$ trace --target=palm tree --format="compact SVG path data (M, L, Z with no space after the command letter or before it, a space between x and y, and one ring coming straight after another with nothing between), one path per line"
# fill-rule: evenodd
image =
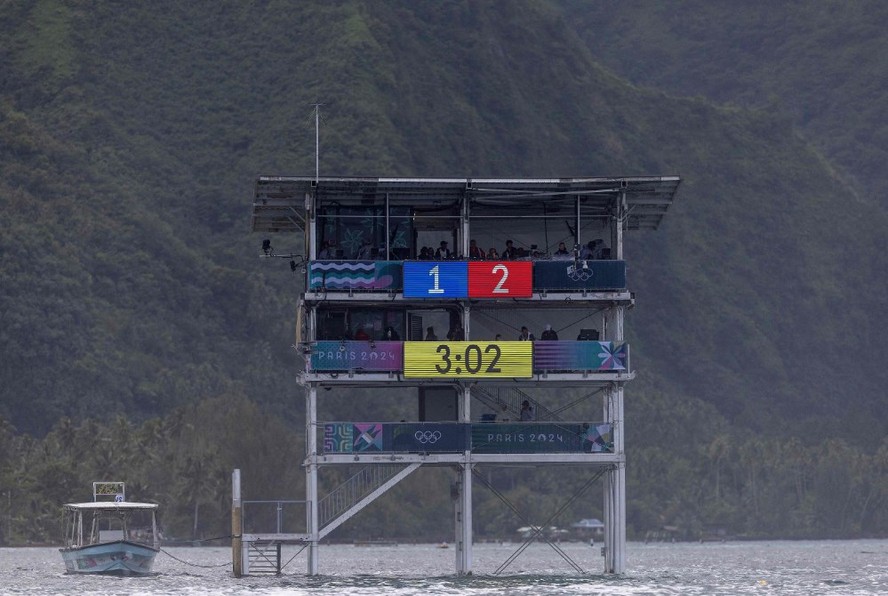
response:
M192 541L198 538L200 507L203 503L213 502L220 489L219 484L219 474L215 473L219 467L217 454L214 450L202 456L188 456L184 461L179 492L184 494L184 501L193 507Z

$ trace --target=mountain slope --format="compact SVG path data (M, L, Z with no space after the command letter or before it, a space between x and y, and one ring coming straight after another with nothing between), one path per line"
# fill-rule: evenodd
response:
M876 397L886 381L878 281L885 270L884 215L848 207L848 191L814 150L795 135L790 120L767 113L716 107L703 100L684 100L633 87L597 65L554 5L518 1L493 9L481 3L344 3L294 6L279 3L184 5L175 3L89 8L46 0L31 6L5 6L1 24L17 33L0 42L3 61L14 66L2 79L3 183L4 323L3 414L23 430L44 431L58 415L121 411L139 418L227 390L273 404L286 416L298 417L290 375L295 367L289 331L297 286L287 268L253 260L259 239L246 235L250 184L257 173L303 174L313 172L312 102L322 101L321 173L351 175L517 176L679 174L686 180L661 232L630 236L631 283L640 300L632 321L635 363L643 373L638 388L662 387L670 398L708 400L737 425L774 431L825 432L836 416L857 411L860 429L850 438L868 443L886 431Z
M680 96L704 96L720 104L731 104L785 113L808 139L833 161L853 190L865 200L887 209L888 177L883 166L888 157L888 108L882 98L888 73L888 4L874 0L801 2L728 4L689 0L656 5L649 2L604 0L597 2L563 1L569 21L597 59L635 84L655 87Z

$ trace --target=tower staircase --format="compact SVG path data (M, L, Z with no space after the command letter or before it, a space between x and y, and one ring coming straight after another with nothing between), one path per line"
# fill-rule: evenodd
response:
M521 405L525 400L529 402L535 411L535 421L557 421L562 420L557 414L520 389L513 387L500 387L488 388L479 384L472 388L472 395L491 409L500 416L505 405L505 411L516 421L520 420Z
M406 465L392 464L375 464L366 466L318 501L319 540L328 534L420 467L420 462Z

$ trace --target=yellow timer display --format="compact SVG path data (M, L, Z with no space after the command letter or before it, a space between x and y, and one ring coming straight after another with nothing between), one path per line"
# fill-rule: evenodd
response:
M489 378L494 377L523 378L532 377L532 341L503 341L495 342L473 341L447 342L421 341L404 342L404 377L409 378Z

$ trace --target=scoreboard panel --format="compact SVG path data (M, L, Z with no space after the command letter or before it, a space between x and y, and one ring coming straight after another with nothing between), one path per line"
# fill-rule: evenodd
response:
M468 263L468 292L470 298L528 298L532 296L532 263L528 261L473 261Z
M474 341L444 342L420 341L404 342L404 378L532 378L533 342L525 341L502 341L496 342Z
M467 263L458 261L405 261L403 270L404 282L403 294L405 298L464 298L468 296L467 286L468 282Z
M403 294L405 298L492 298L528 298L532 296L533 276L533 264L529 261L405 261L403 267Z

